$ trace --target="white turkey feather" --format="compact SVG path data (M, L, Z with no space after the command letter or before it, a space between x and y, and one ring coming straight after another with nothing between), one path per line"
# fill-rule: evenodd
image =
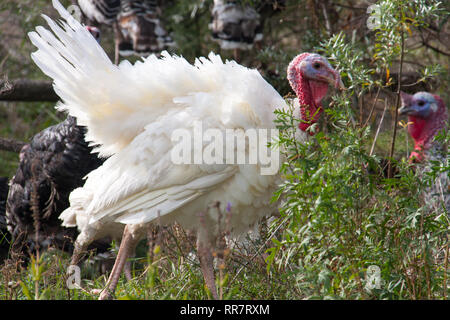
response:
M153 55L134 64L124 61L118 66L114 65L100 46L85 27L68 14L61 4L53 0L53 4L65 21L59 21L60 26L51 19L43 15L53 33L41 27L36 28L36 32L30 32L29 37L38 50L32 54L32 58L45 74L53 78L55 91L63 101L58 107L77 118L79 124L88 127L86 139L99 146L98 150L103 157L119 152L144 130L145 126L171 109L178 109L186 104L193 105L200 101L200 106L213 100L207 94L222 95L223 101L222 106L209 105L211 112L221 110L224 116L235 117L229 120L245 128L251 126L246 117L251 118L253 124L261 115L258 104L269 96L271 101L277 100L277 106L281 107L283 102L281 97L261 76L256 70L251 70L232 62L223 63L220 57L212 53L207 58L199 58L193 66L183 58L163 52L161 60ZM259 119L266 123L267 119Z
M190 202L202 196L204 197L198 210L204 210L208 202L219 201L225 205L229 201L237 212L247 207L258 208L260 212L248 212L246 225L256 222L260 217L268 213L271 188L268 188L269 184L273 184L278 176L261 176L258 165L219 164L215 165L195 164L174 164L171 160L171 153L176 143L171 140L171 133L176 129L183 129L193 135L195 122L203 119L203 125L214 128L225 128L224 122L211 114L207 119L202 113L196 113L196 108L187 105L181 112L169 112L158 120L145 127L144 131L120 152L112 156L99 168L88 175L84 187L76 190L70 196L71 206L60 216L66 226L78 225L81 230L84 224L119 222L126 224L139 224L149 222L160 216L167 222L178 220L179 214L164 218L166 214L171 213ZM192 218L182 224L187 227L196 227L197 221ZM266 201L257 198L266 194ZM264 204L268 208L262 208Z

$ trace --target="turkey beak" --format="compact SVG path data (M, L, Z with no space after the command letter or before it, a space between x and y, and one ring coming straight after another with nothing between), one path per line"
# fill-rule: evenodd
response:
M341 91L345 91L346 89L346 88L340 76L341 75L337 75L337 78L335 82L335 87L336 89L340 89Z
M404 105L398 110L398 114L401 115L407 115L416 113L420 113L420 110L418 106L414 105Z
M334 85L336 89L338 89L342 91L346 90L346 88L342 81L342 80L339 73L335 70L333 70L334 81Z
M405 106L403 106L399 109L398 110L398 114L401 115L407 114L410 110L407 110L409 109Z
M415 111L413 107L410 106L411 100L412 100L412 96L405 93L404 92L400 92L402 104L401 108L398 111L399 115L409 114L410 112Z
M341 78L339 73L336 70L332 69L331 70L331 76L325 78L329 84L334 86L335 88L340 90L342 91L346 90L346 88Z
M405 115L405 114L407 115L412 112L415 111L414 108L407 106L403 105L398 111L398 114L401 115Z

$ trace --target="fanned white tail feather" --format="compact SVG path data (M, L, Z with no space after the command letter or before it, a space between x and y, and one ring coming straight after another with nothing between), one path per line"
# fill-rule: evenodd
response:
M86 29L67 12L57 0L53 0L53 4L63 19L57 23L43 14L53 33L40 26L35 31L29 33L29 37L38 50L32 54L32 58L42 71L54 80L54 89L63 102L58 105L59 109L67 111L78 119L78 123L88 127L86 139L99 146L96 150L103 156L108 156L120 151L142 132L145 126L172 108L183 108L182 104L175 102L174 98L186 96L194 92L204 92L221 91L223 83L233 81L237 73L248 72L247 68L231 63L224 64L219 56L210 53L209 59L197 60L196 65L192 65L183 58L163 52L161 60L153 55L132 65L128 61L124 61L118 66L114 65L100 46Z

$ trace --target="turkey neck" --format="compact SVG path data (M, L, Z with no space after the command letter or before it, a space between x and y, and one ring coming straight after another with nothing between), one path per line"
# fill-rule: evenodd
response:
M417 156L417 153L424 152L428 153L428 150L432 148L433 146L432 140L436 133L444 127L446 123L444 119L438 118L432 121L428 121L422 118L414 116L409 116L408 121L412 123L409 127L409 132L415 143L414 151L415 151L412 155Z
M303 131L306 131L310 126L318 121L319 117L323 110L320 104L320 99L318 104L314 101L313 96L321 96L321 85L316 85L313 81L309 81L300 74L298 80L293 87L294 91L295 91L299 101L300 107L300 114L302 122L299 124L299 128ZM310 130L309 134L312 135L315 133ZM325 94L327 88L325 86Z

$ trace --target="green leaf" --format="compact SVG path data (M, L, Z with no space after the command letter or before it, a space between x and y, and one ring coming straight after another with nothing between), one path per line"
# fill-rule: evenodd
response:
M22 289L23 294L27 297L28 300L34 300L30 292L30 291L26 285L23 281L19 281L19 283Z

